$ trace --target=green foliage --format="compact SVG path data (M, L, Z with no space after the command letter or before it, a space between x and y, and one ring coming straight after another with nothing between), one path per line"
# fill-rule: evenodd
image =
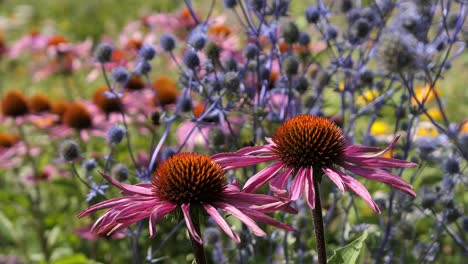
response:
M349 264L353 264L357 261L362 249L363 249L364 243L368 235L367 229L357 238L349 244L345 246L334 251L334 254L328 259L327 263L330 264L342 264L344 263Z

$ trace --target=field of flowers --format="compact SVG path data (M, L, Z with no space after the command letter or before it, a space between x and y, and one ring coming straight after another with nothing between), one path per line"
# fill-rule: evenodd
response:
M27 263L80 264L86 263L465 263L468 256L468 167L468 53L464 52L468 41L468 2L463 0L330 0L292 1L287 0L159 1L22 1L0 0L0 264Z

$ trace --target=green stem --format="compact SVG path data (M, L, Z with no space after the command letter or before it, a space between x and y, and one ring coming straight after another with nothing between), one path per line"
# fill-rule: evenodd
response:
M195 258L197 264L207 264L203 245L204 244L199 244L190 234L191 243ZM198 211L197 213L191 214L192 221L196 232L201 235L200 231L199 218Z
M316 239L316 247L318 255L318 264L326 264L327 262L325 240L323 225L323 220L321 204L319 189L319 182L316 180L314 180L315 203L315 207L312 211L314 224L314 228Z

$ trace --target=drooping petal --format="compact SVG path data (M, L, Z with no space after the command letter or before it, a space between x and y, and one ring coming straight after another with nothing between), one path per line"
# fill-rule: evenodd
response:
M121 205L132 203L136 203L140 202L149 201L153 199L150 197L117 197L119 198L115 198L105 201L101 202L90 207L79 214L78 213L77 218L81 218L86 216L93 212L104 209L114 207Z
M251 156L239 155L235 153L223 153L215 155L211 158L219 164L226 170L239 168L254 165L265 162L277 159L277 156Z
M306 177L306 175L307 169L303 168L302 168L300 169L299 169L290 187L290 191L291 197L289 198L293 201L297 200L302 196L302 192L304 189L304 187L307 175Z
M282 172L280 173L274 178L270 181L270 190L276 194L277 196L281 196L282 197L287 195L287 191L286 189L289 178L294 170L293 168L287 168Z
M247 215L256 221L258 221L289 231L295 231L295 229L289 225L288 225L276 220L273 218L258 211L249 209L247 209L243 212Z
M383 150L379 152L369 155L363 155L360 153L357 155L352 154L354 153L346 153L346 150L345 152L348 156L361 157L371 158L374 157L378 157L382 155L388 151L395 146L397 142L400 137L398 134L392 141L389 146L388 146Z
M255 221L235 207L227 203L221 202L216 202L218 203L213 204L236 217L246 225L255 235L260 236L265 236L266 234L255 222Z
M240 240L239 236L235 233L234 233L230 227L224 219L213 206L206 204L203 205L206 211L213 219L224 231L226 234L238 243L240 242Z
M100 173L105 179L115 186L123 191L123 194L131 194L129 195L137 194L145 196L153 196L151 189L136 185L131 185L123 183L122 183L103 173Z
M150 214L149 223L149 227L150 237L154 237L155 233L155 226L158 221L163 217L169 213L175 210L177 206L174 204L166 202L154 207Z
M379 170L362 168L343 163L341 166L346 169L354 173L366 178L370 180L386 183L397 189L410 195L414 197L416 196L412 186L401 178L395 175L383 170Z
M373 158L354 156L345 156L344 160L347 162L362 166L372 167L379 168L406 168L415 167L418 165L415 163L406 161L392 158L388 158L378 157Z
M343 192L345 191L344 185L340 176L340 175L331 168L322 168L323 172L327 175L329 179L333 181L340 191Z
M249 180L245 183L243 191L248 192L254 192L264 185L267 181L274 177L284 166L281 162L277 162L273 164L269 166L268 166L249 178Z
M359 182L350 176L343 173L340 173L341 176L346 187L351 190L359 196L376 212L380 214L381 212L379 208L372 198L370 194L366 188Z
M304 189L307 203L308 204L310 208L314 209L315 207L315 192L314 185L313 170L311 169L307 169L307 172L305 185Z
M191 236L197 243L202 244L202 240L199 234L196 232L195 227L191 219L190 214L190 205L188 204L182 204L181 207L183 213L187 228Z

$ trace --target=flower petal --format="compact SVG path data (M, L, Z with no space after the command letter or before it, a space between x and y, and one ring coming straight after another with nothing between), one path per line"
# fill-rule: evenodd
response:
M235 233L234 233L230 227L224 219L213 206L206 204L203 205L206 211L213 219L224 231L231 238L239 244L240 240L239 236Z
M196 231L190 216L190 205L188 204L182 204L181 207L183 213L187 228L191 236L197 243L202 244L203 242L200 236Z
M236 217L246 225L255 235L260 236L265 236L266 234L255 222L255 221L235 207L227 203L223 202L218 202L214 204L220 208Z
M307 169L306 180L304 189L307 202L310 208L314 209L315 207L315 191L314 187L313 170L311 169Z
M379 157L371 158L360 156L345 156L344 160L347 162L362 166L381 168L405 168L416 167L417 165L416 163L410 162L403 160L388 158Z
M344 185L339 174L331 168L322 168L323 172L327 175L329 179L333 181L340 191L343 192L345 191Z
M149 227L150 237L154 237L155 233L155 226L158 221L163 217L169 213L175 210L177 206L174 204L167 202L159 205L153 208L150 215L149 222Z
M223 153L212 156L212 159L217 163L221 165L225 170L239 168L254 165L268 161L274 160L278 157L274 156L249 156L239 155L235 153Z
M370 194L366 188L359 182L350 176L340 172L340 175L343 180L343 181L347 188L351 190L359 196L376 212L380 214L381 212L379 208L372 198Z
M123 194L132 194L130 195L137 194L147 196L153 196L151 189L144 187L143 187L136 185L131 185L123 183L120 182L112 178L112 177L100 172L101 175L108 181L115 186L123 191Z
M267 181L274 177L284 166L281 162L277 162L263 169L254 175L246 182L244 186L243 191L248 192L254 192L264 185Z
M345 152L347 155L357 157L364 157L368 158L377 157L382 155L388 151L395 146L397 142L400 137L398 134L392 141L389 146L388 146L383 150L379 152L369 155L360 155L362 154L355 155L352 153L346 153L346 150Z
M291 186L290 187L290 191L291 197L289 198L293 201L297 200L302 196L302 192L304 189L306 178L307 177L306 175L307 169L299 169L295 177L292 182Z
M289 178L294 170L293 168L288 168L286 169L271 180L269 186L270 186L270 190L276 194L277 195L282 197L288 194L286 189Z
M379 170L363 168L358 167L343 163L341 166L346 169L356 174L366 178L370 180L381 182L388 184L393 187L414 197L417 196L413 188L409 183L405 182L402 178L383 170Z

